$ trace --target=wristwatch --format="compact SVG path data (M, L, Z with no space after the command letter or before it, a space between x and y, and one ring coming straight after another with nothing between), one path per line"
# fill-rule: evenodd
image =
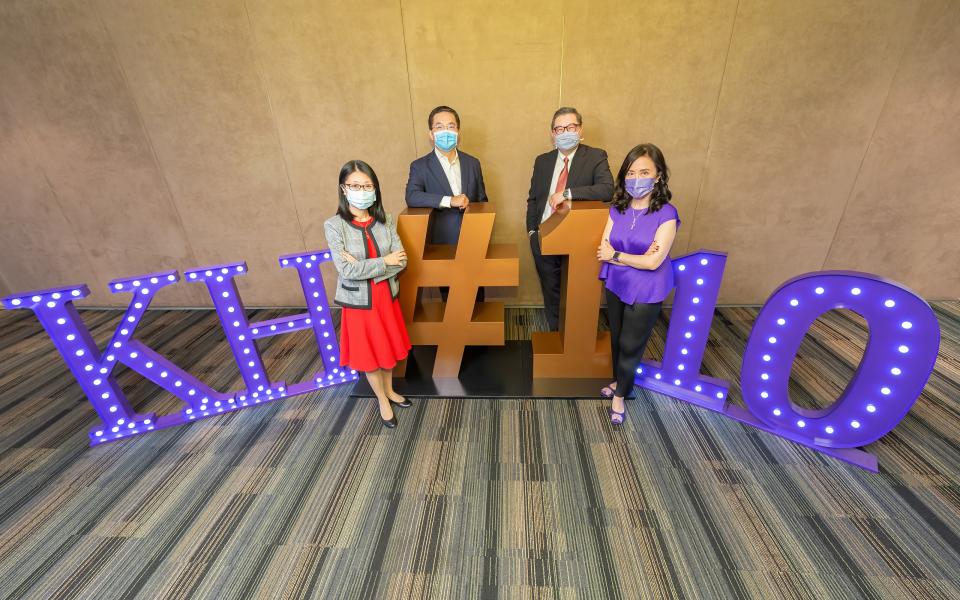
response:
M563 199L568 200L572 200L572 194L570 189L568 188L567 188L563 190L562 195Z
M615 262L619 262L619 260L621 253L620 251L615 251L612 256L612 260Z

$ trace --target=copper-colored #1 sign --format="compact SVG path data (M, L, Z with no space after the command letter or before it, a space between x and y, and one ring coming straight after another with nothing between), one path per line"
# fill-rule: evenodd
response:
M609 205L598 201L565 202L540 228L542 254L568 255L567 267L562 274L560 332L535 332L532 337L534 378L594 378L609 377L611 372L610 332L598 332L601 284L598 278L600 265L596 255L609 210Z
M399 297L411 342L415 345L437 346L433 378L458 378L465 345L504 346L504 305L500 302L476 302L477 291L482 286L519 286L519 258L516 244L490 244L495 216L494 207L486 203L470 204L465 212L457 245L430 245L426 243L431 209L422 208L405 209L398 218L398 232L408 256L408 264L401 277ZM447 302L420 302L418 291L425 287L450 287ZM406 365L405 360L396 366L395 373L399 376L405 375Z

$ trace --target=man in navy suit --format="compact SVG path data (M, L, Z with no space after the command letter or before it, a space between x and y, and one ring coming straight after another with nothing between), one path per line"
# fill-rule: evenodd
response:
M432 208L428 241L434 244L456 244L458 240L464 211L471 202L487 202L481 166L479 160L458 149L459 141L460 118L455 110L447 106L438 106L431 111L428 118L429 134L434 147L432 151L412 162L406 188L406 202L409 207ZM483 288L479 288L477 296L478 303L484 300ZM441 296L445 302L449 288L441 288Z
M434 208L431 220L429 242L436 244L456 244L458 239L464 210L471 202L487 202L480 161L458 149L460 118L455 110L446 106L438 106L431 111L428 119L429 133L434 147L428 154L412 162L406 188L406 202L409 207Z
M555 149L538 156L535 160L527 202L526 225L535 265L540 279L549 329L556 332L559 328L561 282L566 260L565 256L542 254L539 236L540 224L548 218L561 203L577 200L593 200L610 201L614 191L614 182L604 150L581 144L583 127L581 114L573 107L562 107L554 113L551 125L551 134Z

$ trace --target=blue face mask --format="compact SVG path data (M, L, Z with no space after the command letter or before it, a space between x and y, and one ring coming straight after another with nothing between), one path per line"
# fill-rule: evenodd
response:
M449 152L457 146L458 138L458 133L453 131L445 130L434 133L434 140L436 147L445 152Z
M634 199L639 199L645 197L653 191L656 182L656 178L637 178L635 179L625 179L625 191Z
M376 201L376 192L363 190L355 191L347 189L346 192L346 197L349 204L355 208L362 210L366 209L373 205Z
M566 151L571 150L579 144L580 140L579 132L565 132L555 136L555 144L558 149L562 151Z

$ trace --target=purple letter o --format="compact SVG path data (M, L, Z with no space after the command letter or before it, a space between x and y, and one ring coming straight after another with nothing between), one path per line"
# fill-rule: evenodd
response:
M860 447L875 441L893 429L907 413L923 389L933 369L939 348L940 332L935 314L924 300L903 286L865 273L837 271L824 271L797 276L781 285L765 303L751 332L744 355L741 373L741 386L745 404L756 417L778 430L807 439L818 445L840 448ZM838 307L852 310L865 318L869 331L867 346L862 360L846 389L832 405L822 410L803 409L792 404L788 392L788 382L794 358L808 329L821 314Z

